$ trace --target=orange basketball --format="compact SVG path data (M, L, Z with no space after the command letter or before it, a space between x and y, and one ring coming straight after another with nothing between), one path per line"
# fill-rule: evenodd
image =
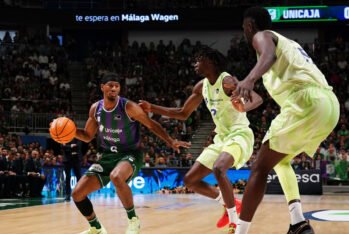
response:
M70 119L66 117L59 117L52 122L50 126L50 134L52 139L59 143L67 143L71 141L75 137L76 131L76 126L74 122Z

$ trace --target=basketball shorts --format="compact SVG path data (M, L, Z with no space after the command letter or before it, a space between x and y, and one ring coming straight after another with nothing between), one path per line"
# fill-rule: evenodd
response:
M249 159L253 152L254 138L253 131L249 128L242 128L236 130L230 134L224 135L217 134L213 140L214 143L210 145L206 148L203 151L196 160L209 169L213 170L213 166L215 162L219 157L222 152L226 152L230 154L234 159L234 164L231 166L237 169L242 167Z
M115 153L103 153L100 158L96 163L92 164L85 174L87 176L91 176L95 175L98 179L102 187L108 184L110 180L110 174L115 167L121 162L126 161L130 163L133 169L133 175L125 182L128 182L137 175L143 163L143 155L141 151L129 151L131 152Z
M323 89L318 87L308 87L293 94L286 100L281 108L280 114L272 121L271 125L264 138L263 143L269 140L270 148L278 152L295 156L302 152L306 153L312 157L320 144L328 136L338 123L339 117L339 103L334 93L330 90Z

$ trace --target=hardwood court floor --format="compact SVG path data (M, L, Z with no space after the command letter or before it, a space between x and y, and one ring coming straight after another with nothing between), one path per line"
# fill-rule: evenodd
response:
M226 229L216 229L215 225L217 218L221 216L222 209L216 202L199 195L191 194L187 195L135 195L136 211L142 222L142 234L198 233L202 234L211 233L226 233ZM17 234L76 234L88 228L87 223L77 210L73 202L66 203L60 203L13 209L0 211L0 233ZM255 218L250 230L250 234L275 234L286 233L289 225L289 216L286 204L282 195L266 195L256 214ZM348 222L338 222L318 221L312 220L311 222L317 234L325 234L333 233L340 234L349 233L349 195L325 195L321 196L303 196L303 207L305 212L317 210L324 210L328 209L337 210L347 210L339 215ZM102 195L100 196L95 196L91 199L93 203L98 217L110 234L125 233L127 221L125 212L117 198Z

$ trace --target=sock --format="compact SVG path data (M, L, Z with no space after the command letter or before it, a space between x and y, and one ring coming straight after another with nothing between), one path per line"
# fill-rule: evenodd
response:
M238 219L237 226L235 233L236 234L247 234L250 226L251 222L247 222L240 219Z
M96 229L100 229L101 227L101 225L97 217L95 216L93 219L88 221L91 227L95 227Z
M302 207L300 202L295 202L289 205L289 210L291 218L291 225L294 225L305 220L304 215L303 217Z
M235 223L235 225L238 221L238 217L235 205L233 208L227 208L227 210L229 218L230 223Z
M125 209L127 213L128 219L133 219L131 218L136 217L135 209L133 205L132 207L128 208L125 208Z
M225 205L222 195L221 191L219 191L219 196L218 194L217 198L214 199L220 203L220 204L224 206Z

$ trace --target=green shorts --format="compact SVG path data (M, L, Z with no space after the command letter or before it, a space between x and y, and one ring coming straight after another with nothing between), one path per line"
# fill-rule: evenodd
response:
M269 140L270 148L278 152L294 156L304 152L312 157L320 144L333 130L337 124L339 119L339 104L335 95L331 90L327 90L316 87L308 87L293 94L286 100L281 108L280 114L272 121L271 125L264 138L263 143Z
M112 171L120 162L125 161L129 162L133 168L133 175L125 182L128 182L137 175L139 171L142 166L143 156L141 151L129 151L131 152L115 153L103 153L100 158L96 163L92 164L85 174L87 176L96 176L101 184L101 188L105 186L110 182L110 174Z
M206 148L203 151L196 160L209 169L213 170L213 166L215 162L219 157L222 152L226 152L230 154L234 159L234 165L231 166L237 169L241 168L249 159L253 152L254 138L253 131L248 127L244 128L238 129L227 135L221 135L217 134L214 138L214 143L210 145Z

